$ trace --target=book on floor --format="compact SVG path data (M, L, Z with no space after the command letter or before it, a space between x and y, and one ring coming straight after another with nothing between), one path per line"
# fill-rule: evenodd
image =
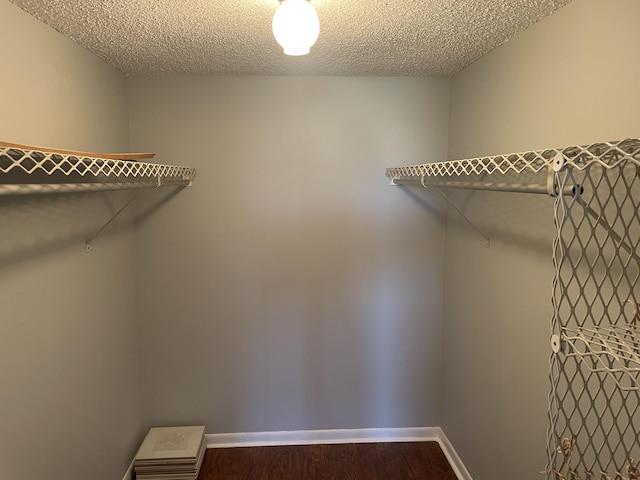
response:
M134 467L138 480L163 480L167 479L180 480L196 480L206 449L205 426L192 426L190 427L155 427L150 429L135 457Z

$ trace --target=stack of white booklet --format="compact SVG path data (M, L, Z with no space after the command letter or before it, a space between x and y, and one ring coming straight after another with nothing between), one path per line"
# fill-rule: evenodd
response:
M151 428L135 457L134 469L138 480L196 480L205 454L206 446L204 426L195 426L191 427L173 427Z

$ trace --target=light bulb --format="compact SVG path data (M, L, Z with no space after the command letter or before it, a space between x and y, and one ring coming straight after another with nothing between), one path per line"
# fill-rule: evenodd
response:
M318 38L320 26L317 14L308 0L283 0L274 15L272 25L273 33L276 40L283 48L286 55L296 56L307 55L310 51L310 47L314 45Z

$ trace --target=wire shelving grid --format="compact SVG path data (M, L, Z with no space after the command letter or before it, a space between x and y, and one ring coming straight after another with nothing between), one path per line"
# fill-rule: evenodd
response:
M197 174L194 168L126 160L118 160L99 158L73 154L67 154L11 147L0 147L0 195L15 194L48 193L78 191L118 190L122 189L151 188L162 186L189 186Z
M550 369L551 389L549 399L548 463L545 472L547 480L582 479L639 479L636 463L640 456L640 326L636 325L639 299L640 257L636 254L640 240L640 139L564 148L556 176L558 196L555 201L554 216L556 231L553 252L555 273L553 285L552 352ZM636 306L635 313L629 303Z

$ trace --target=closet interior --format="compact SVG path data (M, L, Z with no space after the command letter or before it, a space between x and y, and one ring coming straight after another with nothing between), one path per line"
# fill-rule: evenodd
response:
M635 293L640 271L640 258L636 253L640 239L639 189L640 159L640 139L621 141L454 161L389 168L386 173L393 185L419 185L436 188L454 188L543 194L555 197L554 218L557 233L553 246L552 259L555 271L552 288L553 316L551 320L549 419L546 479L640 478L636 461L640 456L640 426L634 419L640 405L640 312ZM193 168L119 159L102 158L23 147L0 147L1 195L152 188L191 185L196 173Z
M34 5L91 34L109 31L78 20L91 9L60 10L50 2L0 1L0 45L6 72L0 83L5 94L0 140L100 152L154 151L158 156L132 159L0 144L0 284L2 311L0 325L0 477L61 480L75 477L129 480L132 459L150 426L207 425L209 446L225 435L405 429L439 429L470 474L461 479L542 478L549 480L639 480L640 352L638 298L640 216L638 119L640 70L632 60L638 51L640 2L584 0L525 3L565 5L449 76L341 73L337 76L304 74L129 74L20 7ZM249 37L222 29L223 37L251 49L263 67L270 59L259 55L258 18L241 12ZM324 28L314 58L326 46L363 48L383 61L396 58L355 42L332 42L330 34L349 30ZM184 28L185 48L217 30L209 27L199 33ZM413 36L385 44L403 60L402 47L415 44ZM141 20L135 14L100 17L121 26ZM485 4L472 19L499 25ZM403 17L383 15L379 23L390 33ZM34 431L42 448L37 462L31 457ZM202 8L204 25L222 21ZM261 24L271 41L271 14ZM366 38L380 38L365 21ZM265 13L278 2L258 2ZM421 23L420 31L446 38ZM329 13L337 2L318 2ZM466 29L450 29L451 34L467 37ZM142 41L145 52L159 43ZM416 60L430 50L415 48ZM236 55L242 67L251 57ZM379 2L382 9L401 4Z

